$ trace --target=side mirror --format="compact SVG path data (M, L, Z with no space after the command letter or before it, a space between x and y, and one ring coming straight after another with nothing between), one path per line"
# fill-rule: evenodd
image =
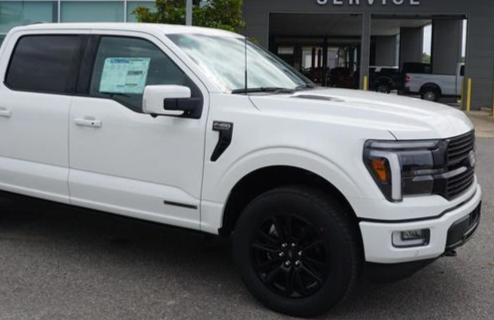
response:
M184 86L170 85L152 85L145 87L143 97L143 112L155 116L181 116L192 113L200 106L201 99L191 98L191 92L190 88Z

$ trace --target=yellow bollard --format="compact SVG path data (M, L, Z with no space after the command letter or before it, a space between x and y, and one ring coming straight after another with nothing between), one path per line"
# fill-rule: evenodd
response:
M472 79L470 78L468 78L467 83L467 90L466 111L469 112L470 112L471 108L471 97L472 83Z
M364 76L363 83L363 89L364 91L368 91L369 89L369 81L368 76Z

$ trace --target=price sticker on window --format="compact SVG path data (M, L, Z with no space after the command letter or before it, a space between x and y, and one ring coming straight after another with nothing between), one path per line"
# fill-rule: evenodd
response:
M99 91L104 93L142 94L146 85L150 62L151 58L131 58L113 57L111 58L107 58L104 65L101 79Z

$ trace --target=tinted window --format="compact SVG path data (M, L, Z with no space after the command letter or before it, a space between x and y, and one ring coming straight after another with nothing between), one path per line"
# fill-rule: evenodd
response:
M90 89L90 95L96 97L111 98L137 112L142 112L142 101L145 85L178 85L191 87L192 97L199 97L200 93L184 73L157 47L148 41L136 38L116 37L102 37L94 65Z
M465 67L463 64L460 69L460 76L464 76L465 74Z
M406 73L410 73L427 74L431 74L432 72L432 67L430 64L422 63L405 63L403 68L403 72Z
M15 90L49 93L73 93L75 88L77 72L81 57L81 48L83 41L83 36L73 35L52 35L48 36L27 36L20 39L16 47L12 57L6 79L6 82L9 87Z

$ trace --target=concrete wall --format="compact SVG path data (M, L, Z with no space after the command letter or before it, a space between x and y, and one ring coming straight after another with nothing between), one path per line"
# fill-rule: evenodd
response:
M338 13L343 14L356 13L363 14L364 18L362 37L362 75L367 74L370 51L370 31L372 15L392 15L397 14L412 15L467 15L469 19L467 62L467 77L471 77L473 82L472 103L473 109L492 106L494 79L494 0L418 0L419 5L411 5L409 0L405 0L402 5L396 5L394 1L387 0L385 6L381 0L374 0L372 6L368 3L372 1L362 0L358 1L359 5L355 5L356 1L344 0L342 5L337 5L331 0L325 5L319 5L316 0L245 0L244 9L245 18L248 26L247 32L249 36L255 36L261 44L267 47L269 43L269 13L314 13L325 14Z
M401 28L400 33L400 68L402 68L404 63L417 62L419 63L423 61L423 52L424 32L422 28Z
M461 60L462 56L463 20L455 20L435 19L433 22L432 61L433 67L433 72L439 74L456 74L457 65Z
M398 64L397 58L398 58L398 36L377 36L376 39L376 59L375 66L397 66Z

